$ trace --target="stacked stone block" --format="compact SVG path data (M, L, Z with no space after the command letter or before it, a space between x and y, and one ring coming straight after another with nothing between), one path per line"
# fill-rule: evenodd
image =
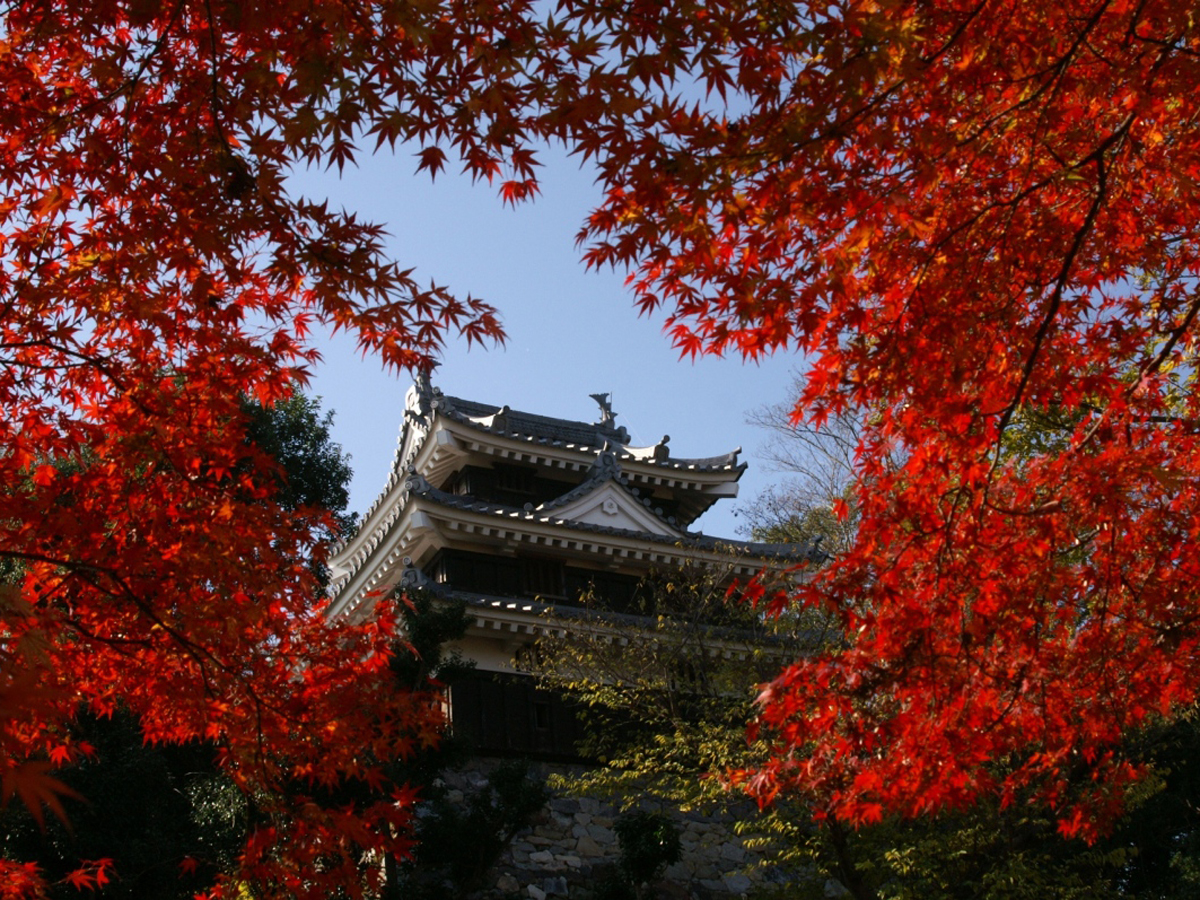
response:
M537 900L586 897L605 875L615 870L621 853L613 826L620 814L613 804L590 797L554 796L528 827L517 834L493 870L488 896ZM681 860L667 868L661 883L656 886L656 896L678 900L727 900L744 897L758 885L780 880L782 874L768 864L735 833L731 815L682 814L651 807L672 817L680 830ZM467 769L447 778L452 802L483 783L484 777L480 769ZM547 775L556 767L542 766L540 774Z

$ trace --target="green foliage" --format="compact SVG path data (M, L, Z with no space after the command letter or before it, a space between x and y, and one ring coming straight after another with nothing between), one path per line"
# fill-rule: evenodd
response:
M835 544L844 526L831 506L797 502L796 498L785 493L769 492L761 496L755 509L746 517L755 520L749 531L753 540L770 543L789 543L804 544L817 542L824 550Z
M464 600L439 598L429 591L411 589L399 594L407 646L397 648L390 665L400 690L416 691L443 688L474 669L474 663L463 659L457 652L448 649L449 644L463 637L472 620ZM390 765L388 775L396 783L404 783L420 789L422 796L428 797L440 790L439 780L444 771L463 765L470 758L471 746L451 732L446 732L435 746L421 747L409 756Z
M611 871L600 877L590 895L590 900L638 900L637 892L627 879L621 876L620 871Z
M462 737L450 731L436 746L420 748L410 756L393 764L388 773L393 780L419 789L422 802L415 828L415 846L409 860L386 860L387 877L384 897L408 900L431 900L463 896L480 887L487 872L519 829L525 827L549 798L544 785L530 775L524 762L506 761L491 771L478 789L451 790L444 778L448 770L460 767L471 758L473 748ZM446 645L463 637L472 619L463 600L442 598L424 590L408 590L401 597L408 646L397 651L391 665L401 689L418 690L451 685L475 667Z
M620 852L618 864L601 870L588 896L590 900L639 900L653 895L649 884L661 876L666 867L680 859L682 847L678 828L671 819L662 814L643 810L635 810L622 814L612 827L617 836Z
M780 833L767 830L768 821L741 793L725 789L721 776L760 760L769 748L760 741L747 743L747 730L759 686L815 638L805 618L791 615L770 621L729 593L731 571L694 565L655 574L643 582L641 617L614 616L592 606L586 620L553 617L529 664L542 683L579 701L585 738L581 749L603 764L551 783L572 793L605 797L624 811L616 827L621 846L621 866L593 888L593 900L630 900L641 895L641 886L679 856L678 835L668 818L644 812L645 802L684 813L734 814L747 842L758 844L770 859L778 857Z
M298 392L268 408L249 400L243 401L243 413L247 416L246 438L279 464L276 499L287 508L294 509L304 506L331 511L338 526L345 531L354 527L354 516L346 510L349 500L349 484L352 474L348 456L331 437L334 415L332 411L321 412L319 399Z
M1023 463L1043 457L1063 452L1068 448L1071 436L1083 416L1080 410L1068 410L1057 407L1041 409L1026 405L1020 408L1013 416L1003 437L1002 452L1005 459Z
M913 820L892 820L851 830L834 821L818 825L805 818L803 809L773 810L768 819L781 859L794 872L793 881L763 894L779 900L813 900L826 896L826 885L831 882L856 900L1107 900L1138 896L1120 890L1120 877L1132 855L1128 850L1089 847L1081 841L1062 838L1052 817L1021 806L1005 810L982 806L966 811Z
M1125 894L1148 900L1190 900L1200 896L1200 723L1194 708L1179 717L1144 730L1131 741L1127 752L1150 767L1151 775L1131 794L1128 812L1119 819L1113 832L1098 847L1109 852L1124 852L1126 858L1117 881Z
M1106 853L1088 847L1081 841L1061 838L1053 818L1023 808L1003 811L984 805L967 812L924 820L891 824L872 837L886 844L880 865L873 874L882 881L877 894L887 900L917 900L921 898L977 898L984 900L1093 900L1117 896L1112 880L1125 856L1121 852Z
M392 661L392 670L401 684L412 690L424 689L431 680L444 683L449 683L474 668L474 664L463 659L458 652L448 649L448 644L463 637L472 621L464 600L438 598L428 590L408 589L400 595L405 625L405 637L409 647L396 653Z
M325 546L313 558L313 568L322 586L328 585L329 575L322 552L343 535L351 533L356 525L355 515L347 510L352 472L347 454L331 437L334 415L332 411L320 412L319 399L298 392L268 408L248 399L242 401L242 411L246 418L246 440L257 447L278 464L275 476L275 499L285 508L295 510L302 508L325 511L330 514L329 522L319 532Z
M547 634L526 661L527 668L548 688L566 693L578 702L585 737L580 751L605 765L583 773L566 785L571 791L608 797L626 809L647 793L681 809L723 807L731 799L716 780L699 776L741 766L747 757L745 729L753 708L756 687L801 645L802 632L791 624L766 621L746 604L727 601L729 573L693 567L651 575L642 586L640 617L608 615L592 598L583 598L590 612L584 619L549 616Z

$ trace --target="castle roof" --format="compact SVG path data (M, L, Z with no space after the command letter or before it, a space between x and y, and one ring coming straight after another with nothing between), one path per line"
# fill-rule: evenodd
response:
M588 423L538 415L510 409L507 405L501 407L439 394L431 403L433 409L442 415L473 428L499 436L523 439L540 445L573 449L609 450L626 459L635 460L671 469L736 473L739 477L746 465L738 462L740 447L726 454L701 458L672 457L668 448L669 436L665 436L658 444L644 447L631 446L628 433L624 427L617 428L607 422Z

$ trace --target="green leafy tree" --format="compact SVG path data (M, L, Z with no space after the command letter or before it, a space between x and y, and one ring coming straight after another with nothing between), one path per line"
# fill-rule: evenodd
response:
M323 541L314 555L313 566L321 586L328 584L329 573L324 563L324 554L340 536L350 534L356 523L356 515L349 510L349 485L352 475L349 456L332 438L334 411L321 411L318 399L297 391L290 397L270 407L245 399L242 406L246 419L246 440L256 446L275 462L274 497L285 509L298 510L302 508L323 511L330 514L317 534Z
M549 799L544 784L530 776L527 765L523 761L507 760L488 772L482 786L455 794L442 785L428 785L429 797L418 821L415 836L417 840L410 859L400 866L395 884L386 897L406 900L439 900L446 897L463 897L484 887L487 874L516 834L528 824Z
M1114 829L1098 846L1103 849L1125 855L1117 882L1125 894L1147 900L1189 900L1200 895L1200 726L1195 709L1168 721L1162 721L1145 729L1127 742L1127 752L1145 765L1148 774Z
M650 574L638 589L636 615L615 614L594 597L584 597L584 614L564 610L551 614L535 652L525 657L527 666L547 688L564 693L575 702L584 732L580 752L598 763L569 778L556 779L556 785L572 793L606 798L622 812L621 863L613 877L596 887L598 898L646 896L643 886L679 851L660 815L685 813L734 814L746 838L777 855L784 848L764 817L740 792L727 790L720 777L762 758L767 745L745 739L759 687L784 660L826 637L816 616L765 620L751 605L729 597L733 581L730 568L696 564ZM782 804L770 815L782 816Z
M348 510L350 481L352 477L349 455L332 438L334 411L321 411L319 399L297 391L291 396L269 407L247 399L243 403L248 441L254 444L278 465L275 482L275 499L287 508L312 507L333 513L333 524L325 530L325 539L330 540L349 532L356 524L354 513Z
M633 807L647 792L679 808L689 809L726 801L727 796L715 782L698 777L734 766L744 758L745 728L753 709L756 685L797 649L803 639L798 621L789 629L758 616L748 604L728 603L729 574L693 566L650 575L639 588L635 615L613 614L595 596L583 596L584 615L558 611L548 616L548 629L524 663L545 686L573 697L584 726L582 754L603 764L579 776L573 786L581 791L606 795L625 807Z
M621 869L634 887L638 898L644 897L644 886L661 875L666 867L678 861L681 854L681 846L678 828L669 818L661 814L638 810L618 819L613 828L618 839L621 851Z

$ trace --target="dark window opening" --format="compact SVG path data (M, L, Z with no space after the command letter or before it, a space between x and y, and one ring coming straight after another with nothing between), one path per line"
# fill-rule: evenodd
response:
M492 468L467 466L457 472L446 481L441 489L458 496L468 496L480 501L521 508L528 502L537 505L555 499L578 485L581 481L564 481L541 476L535 468L508 464L498 464Z
M576 747L582 736L575 705L561 695L537 688L535 680L527 676L476 672L452 684L450 689L451 719L455 732L473 744L475 751L485 755L518 755L563 761L577 761L581 759Z
M494 469L494 483L497 491L516 493L529 495L533 493L535 469L504 465L496 465Z
M524 577L524 591L526 595L550 599L561 599L565 598L564 587L564 567L561 561L555 560L526 558L521 560Z
M436 557L426 571L435 582L457 590L470 591L499 596L520 596L522 592L522 571L520 561L516 559L461 551L444 551Z
M640 594L641 579L633 575L565 566L561 560L549 558L494 556L477 552L447 549L438 554L426 569L427 574L436 582L452 589L497 596L538 598L547 602L571 606L590 604L598 610L634 614L644 614Z

